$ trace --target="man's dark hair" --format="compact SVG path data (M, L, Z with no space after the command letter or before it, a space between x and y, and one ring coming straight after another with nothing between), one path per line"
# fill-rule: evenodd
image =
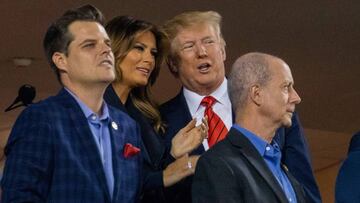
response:
M53 54L56 52L64 53L67 57L68 51L68 47L72 40L73 40L73 36L69 32L68 27L69 29L70 24L76 21L82 21L97 22L104 26L105 20L103 15L100 10L95 7L91 5L85 5L78 8L69 10L64 13L61 17L51 24L46 33L43 42L43 46L45 53L47 59L51 67L54 70L59 81L62 83L60 79L60 72L55 64L52 59Z

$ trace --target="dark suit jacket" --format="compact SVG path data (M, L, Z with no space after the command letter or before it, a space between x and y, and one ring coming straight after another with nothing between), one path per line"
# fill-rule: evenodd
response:
M287 203L288 201L284 192L263 158L257 150L245 136L234 128L231 128L227 137L205 153L201 157L198 162L196 169L192 187L192 199L194 203L207 203L216 202L237 203L241 202L248 203ZM301 203L305 202L304 193L301 186L283 167L292 185L297 197L297 202Z
M3 202L103 202L135 202L140 185L141 156L137 155L129 158L123 157L123 149L126 142L138 147L141 143L139 130L135 122L127 115L109 106L110 120L109 130L111 138L114 180L114 193L111 201L101 160L97 147L86 118L77 102L66 90L62 89L58 95L32 105L24 110L16 121L9 138L5 151L7 158L2 182L3 196ZM112 128L112 122L117 123L118 129Z
M151 124L150 120L143 116L143 115L134 105L131 99L129 97L124 107L121 102L111 85L106 89L104 97L105 101L109 104L122 111L128 114L139 124L141 131L141 137L143 142L142 147L142 155L144 159L143 172L143 190L141 196L141 202L155 202L159 203L164 202L163 183L163 178L162 171L166 164L168 156L166 156L166 151L164 140L162 135L157 134Z
M277 132L277 134L274 139L279 143L282 149L282 162L288 166L289 170L294 176L303 186L309 202L321 202L321 198L312 170L309 152L301 124L296 113L295 113L292 119L292 126L289 128L280 128ZM189 122L192 118L187 105L185 98L180 90L180 93L175 97L162 105L160 109L162 117L167 126L165 137L167 145L171 145L172 136ZM167 190L166 196L169 197L172 202L191 202L190 192L191 178L190 176ZM204 151L202 145L192 153L196 154L202 154Z
M360 132L357 132L352 138L350 143L348 155L341 167L338 174L336 182L335 191L335 196L336 202L341 203L347 203L360 202L360 189L359 191L360 183Z

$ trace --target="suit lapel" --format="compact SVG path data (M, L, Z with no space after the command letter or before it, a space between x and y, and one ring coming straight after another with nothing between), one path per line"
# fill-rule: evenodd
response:
M119 178L122 177L121 172L121 155L122 157L120 150L124 145L124 137L118 135L122 135L122 133L116 132L121 130L120 124L111 119L109 125L109 129L111 141L112 153L113 168L114 178L114 188L113 199L116 200L119 195L118 193L121 181Z
M122 114L115 109L109 106L110 121L109 126L109 130L111 139L112 153L113 166L114 180L114 185L113 202L117 202L128 196L135 197L136 193L137 193L140 186L141 155L140 154L134 157L126 158L124 157L123 152L125 144L128 143L132 144L137 147L139 147L141 141L139 136L140 134L139 129L135 126L132 120L126 116ZM136 190L129 190L129 188L133 189L136 188ZM131 128L128 127L131 123ZM133 131L128 131L131 129ZM126 193L123 191L127 191Z
M105 91L104 95L104 99L106 102L108 104L125 113L131 116L133 116L130 114L133 114L135 110L135 107L132 105L128 105L125 107L120 100L111 84L109 85ZM147 161L148 163L152 163L148 152L142 141L142 155L146 162ZM111 126L109 126L111 130L113 130ZM128 102L130 99L131 98L128 98ZM127 107L131 108L129 109L129 111ZM135 117L134 120L136 120Z
M302 187L291 174L286 166L287 165L282 164L283 171L285 171L285 173L291 183L292 186L296 195L297 201L299 203L305 202L305 195L304 191Z
M288 202L287 198L278 182L268 167L266 163L263 158L252 144L244 135L232 127L228 135L230 142L234 145L241 148L240 149L241 153L243 153L245 158L249 161L249 163L253 166L269 185L270 187L282 203L283 202Z
M180 124L185 126L188 122L190 122L192 118L189 110L184 96L182 92L184 92L181 90L179 94L175 97L174 102L175 105L172 106L174 107L173 114L175 115L179 115L175 117L179 122Z
M128 111L128 115L130 115L138 124L142 132L146 132L145 133L141 135L143 140L141 143L142 156L147 163L152 166L155 165L155 166L159 166L162 157L165 152L165 147L163 147L163 143L156 143L157 139L157 135L152 127L149 123L148 121L142 114L134 105L131 99L132 98L129 98L126 103L126 108ZM148 145L147 147L145 144L146 142ZM151 153L148 152L151 151Z
M104 173L102 162L94 139L88 124L87 120L84 115L80 107L76 101L67 91L63 89L59 94L59 96L63 97L61 101L63 101L64 106L67 108L70 119L71 119L79 139L84 151L83 153L90 163L90 168L95 174L109 202L110 202L110 195L106 181L105 172Z

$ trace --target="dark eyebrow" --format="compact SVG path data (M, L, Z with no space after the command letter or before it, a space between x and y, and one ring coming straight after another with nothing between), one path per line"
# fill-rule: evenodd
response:
M87 43L94 42L96 42L96 40L92 39L87 39L83 41L79 44L81 46Z
M139 44L145 47L146 48L147 48L149 47L145 44L141 42L135 42L135 44ZM154 48L150 49L153 50L157 51L158 50L155 46Z

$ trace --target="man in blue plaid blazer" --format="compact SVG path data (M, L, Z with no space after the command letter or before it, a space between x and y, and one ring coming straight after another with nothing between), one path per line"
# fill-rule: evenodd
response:
M114 57L110 47L110 41L102 25L103 19L100 11L91 5L87 5L67 12L48 28L44 41L44 46L48 61L55 71L60 82L64 87L58 94L43 101L32 105L23 111L17 120L10 135L5 151L7 158L3 178L1 184L3 192L2 202L130 202L135 202L140 186L140 179L141 159L137 149L140 145L140 138L138 128L133 120L125 114L107 105L103 99L105 88L115 79L114 66Z

